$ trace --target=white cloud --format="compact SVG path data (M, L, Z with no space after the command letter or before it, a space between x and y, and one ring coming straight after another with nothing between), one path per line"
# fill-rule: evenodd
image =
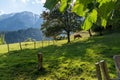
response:
M4 14L4 11L2 10L0 10L0 15Z
M32 4L36 4L33 0Z
M44 4L46 0L35 0L31 3L34 4Z
M42 2L40 3L45 3L47 1L45 0L39 0Z
M30 2L29 1L29 0L20 0L24 3Z

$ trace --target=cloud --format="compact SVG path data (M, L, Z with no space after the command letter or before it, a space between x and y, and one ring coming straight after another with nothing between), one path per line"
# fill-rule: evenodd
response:
M42 2L40 3L45 3L47 1L45 0L39 0Z
M32 4L36 4L33 0Z
M2 10L0 10L0 15L4 14L4 11Z
M24 3L30 2L29 1L29 0L20 0Z

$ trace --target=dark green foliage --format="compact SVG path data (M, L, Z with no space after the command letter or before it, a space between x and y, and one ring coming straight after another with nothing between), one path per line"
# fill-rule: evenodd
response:
M58 2L60 0L47 0L44 6L51 10ZM51 6L51 4L52 4L52 5Z
M111 25L110 24L115 27L113 27L113 28L118 30L119 32L120 26L120 0L117 0L115 8L111 14L113 16L109 18L109 23L107 24Z
M103 31L105 30L104 27L100 26L99 26L96 24L94 24L92 28L92 30L100 35L103 35Z
M62 28L63 26L60 21L56 20L51 20L53 21L47 21L44 23L43 24L41 28L42 31L46 37L53 37L55 40L56 36L57 36L61 34L63 30Z

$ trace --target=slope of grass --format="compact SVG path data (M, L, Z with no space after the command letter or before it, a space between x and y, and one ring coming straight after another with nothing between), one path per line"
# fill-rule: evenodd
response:
M95 66L94 64L98 61L103 60L103 59L107 61L107 63L109 70L110 75L112 78L116 77L116 72L114 64L113 57L115 55L120 54L120 34L118 33L114 33L114 34L102 36L97 37L99 36L79 40L73 41L69 44L61 44L65 42L63 41L62 43L55 45L47 46L43 48L33 49L27 49L20 51L14 51L9 53L3 54L0 55L0 80L45 80L43 79L50 80L50 79L57 80L97 80L96 75ZM42 52L43 54L43 65L44 69L42 71L38 71L37 68L37 54L38 52Z

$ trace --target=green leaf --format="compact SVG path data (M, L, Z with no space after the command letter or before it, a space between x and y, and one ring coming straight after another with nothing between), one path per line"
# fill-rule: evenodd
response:
M84 30L88 30L93 26L91 25L97 21L97 12L94 8L91 13L89 13L87 17L86 18L86 19L82 27Z
M83 11L84 5L82 4L77 3L74 7L73 6L72 12L74 12L78 15L81 16L85 16L85 12Z
M52 10L55 6L60 0L46 0L46 3L45 1L44 7L50 10Z
M109 2L111 0L98 0L96 1L100 3L99 7L100 7L105 3Z
M106 26L107 22L107 20L103 18L101 20L101 24L104 28Z
M67 6L68 5L69 6L71 4L72 0L61 0L60 3L60 11L63 12Z
M102 6L100 6L98 11L99 11L100 16L104 17L102 18L107 18L109 16L115 5L115 3L111 1L109 2L105 2L107 3L102 4Z
M86 14L87 11L88 13L88 4L92 3L94 1L92 0L76 0L75 5L73 7L72 12L74 12L78 15L81 16L85 16Z
M91 20L90 22L88 16L85 20L84 25L83 23L82 29L87 30L89 30L91 28L92 24Z
M105 27L107 23L108 18L110 15L110 14L114 8L115 6L115 2L113 1L108 0L110 1L108 1L106 0L106 4L104 0L104 2L99 8L98 13L99 11L99 16L101 19L101 26Z
M94 9L93 9L89 16L91 22L94 23L97 21L97 11Z
M61 0L60 9L61 12L63 12L67 5L67 0Z

